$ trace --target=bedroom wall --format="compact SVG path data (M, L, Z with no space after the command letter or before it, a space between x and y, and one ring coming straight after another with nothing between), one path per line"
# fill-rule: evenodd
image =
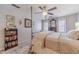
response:
M79 22L79 11L77 14L77 22Z
M41 21L43 18L41 12L40 14L36 14L34 13L39 11L34 7L33 6L32 13L33 11L32 16L32 31L33 33L38 32L40 32L42 29L42 22Z
M10 5L0 5L0 50L4 49L4 29L6 25L5 23L6 21L5 22L6 18L6 15L11 15L15 16L16 26L18 30L18 38L19 44L23 44L21 43L25 44L24 43L28 45L29 43L30 45L31 39L31 28L25 28L24 25L24 18L29 18L30 19L31 18L30 7L26 8L26 11L21 10L23 9L18 9ZM20 24L19 26L19 20L23 21L22 22L21 26ZM28 35L27 36L27 34L28 34Z
M75 23L78 19L77 15L78 17L77 13L73 14L60 17L54 18L57 20L57 30L59 33L59 29L58 28L59 28L58 23L59 20L66 20L66 24L65 28L66 30L65 31L67 32L71 30L75 29Z
M67 32L73 29L75 29L75 22L78 21L79 21L79 13L76 13L72 14L60 17L55 17L57 18L54 17L55 20L56 18L57 22L57 31L59 32L58 26L59 28L58 24L58 21L61 20L66 20L66 24L65 28L66 28L65 32ZM38 32L42 30L42 25L41 21L43 18L41 14L36 14L34 13L35 9L33 9L33 32Z
M62 16L62 17L57 17L53 19L56 19L57 20L57 30L59 32L59 29L58 28L59 28L58 23L59 20L66 20L66 25L65 28L66 28L65 32L68 32L69 30L75 29L75 23L77 21L77 14L71 14L72 15ZM33 24L35 26L33 27L33 32L38 32L42 30L42 23L41 23L41 18L43 17L41 15L34 15L33 21L34 21L33 23L35 24ZM79 16L78 16L78 21L79 21ZM79 15L79 14L78 14Z
M73 14L68 16L67 15L66 22L67 20L66 25L66 31L69 32L67 31L71 30L75 29L75 23L77 20L77 14Z
M59 32L59 21L61 20L65 20L66 22L66 16L62 16L64 17L59 17L55 18L57 22L56 21L57 27L57 32ZM65 29L64 32L66 32L66 25L64 25Z
M32 26L33 28L32 29L33 33L41 31L42 27L40 26L42 26L41 21L41 15L39 14L37 15L33 14L33 17L32 22L33 22Z

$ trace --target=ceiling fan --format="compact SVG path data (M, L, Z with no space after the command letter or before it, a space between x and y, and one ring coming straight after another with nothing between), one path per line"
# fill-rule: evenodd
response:
M19 6L15 4L11 4L13 7L20 8Z
M40 7L42 6L37 7L39 8L43 11L34 13L37 14L42 13L45 17L47 14L52 15L54 14L48 11L51 11L57 9L57 7L54 7L49 9L48 10L46 6Z

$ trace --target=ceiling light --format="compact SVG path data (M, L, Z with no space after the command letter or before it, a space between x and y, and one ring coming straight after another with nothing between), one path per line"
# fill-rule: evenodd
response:
M43 11L43 15L46 16L47 15L47 11Z

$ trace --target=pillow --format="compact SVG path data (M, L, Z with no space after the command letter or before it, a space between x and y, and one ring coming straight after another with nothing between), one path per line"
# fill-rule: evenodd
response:
M79 28L76 28L75 31L79 31Z
M75 40L79 39L79 31L71 30L73 31L69 31L67 34L68 37Z

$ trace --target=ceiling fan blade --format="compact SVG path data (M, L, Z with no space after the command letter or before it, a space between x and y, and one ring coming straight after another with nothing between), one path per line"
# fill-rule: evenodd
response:
M50 11L58 8L54 7L50 9L47 10Z
M48 11L48 14L53 15L53 13L49 13Z
M44 8L44 10L48 9L45 7L47 6L42 7Z
M44 9L40 6L38 7L42 10Z
M10 4L13 6L17 8L21 8L15 4Z
M41 12L35 12L35 14L39 14L43 12Z

